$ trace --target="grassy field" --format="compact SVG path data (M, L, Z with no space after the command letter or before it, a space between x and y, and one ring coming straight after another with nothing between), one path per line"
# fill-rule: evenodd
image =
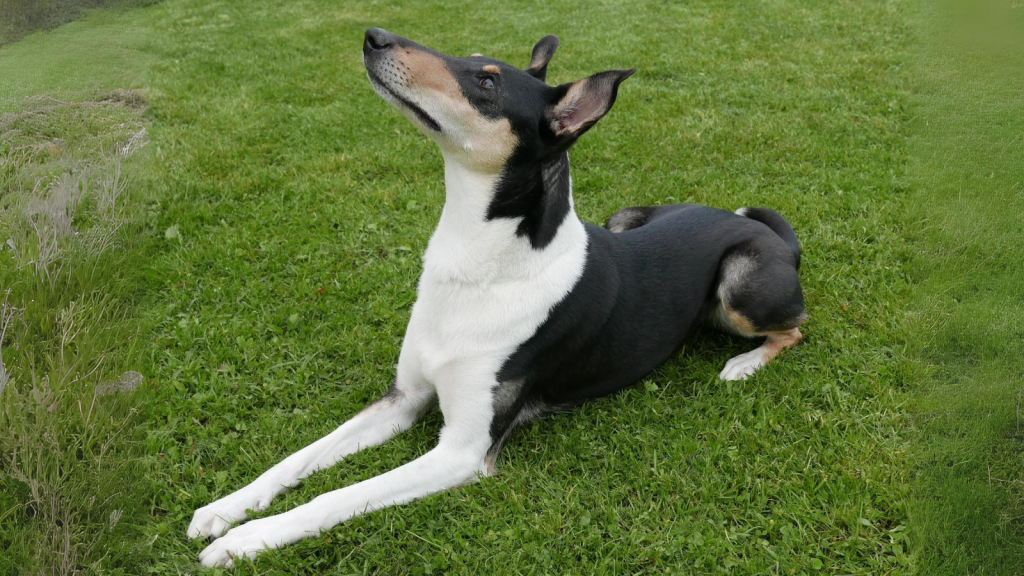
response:
M1024 239L1024 166L1020 157L1024 146L1024 44L1024 9L1020 5L967 3L959 0L922 7L919 46L912 67L915 79L914 116L911 129L909 169L915 191L913 205L921 226L915 227L912 275L920 283L914 294L915 317L911 320L912 349L922 364L922 384L911 410L920 438L912 452L915 469L911 518L919 550L917 565L921 574L1022 574L1024 568L1024 435L1019 417L1024 405L1024 264L1019 251Z
M1024 463L1017 413L1023 406L1022 218L1023 8L971 9L972 3L879 2L675 3L613 1L575 6L524 3L368 3L175 0L132 12L102 12L0 49L1 238L32 246L24 209L41 177L50 192L65 174L81 174L95 191L110 179L110 157L97 153L147 125L146 148L123 164L131 183L116 228L96 200L83 202L74 230L116 229L116 242L98 258L72 249L56 281L40 277L33 252L3 252L0 280L17 319L0 343L11 381L0 401L0 572L71 573L71 568L110 573L195 574L202 544L183 537L193 509L243 486L272 464L331 430L385 390L393 372L424 248L444 202L440 156L433 146L371 91L360 60L364 28L379 25L451 54L483 53L523 66L536 39L553 32L563 39L548 80L563 83L603 69L637 67L613 110L573 151L576 206L585 220L601 221L619 206L691 201L729 208L757 204L777 208L794 224L806 249L802 276L810 315L804 343L748 382L725 384L715 378L725 360L750 345L708 333L643 382L616 396L516 431L500 458L498 476L406 506L374 513L239 567L237 573L424 574L662 573L1019 574L1024 566ZM283 512L321 493L379 474L430 449L441 421L435 413L404 435L313 476L277 500L266 514ZM144 373L146 385L131 395L95 395L129 368ZM55 505L45 509L23 478L27 462L53 489ZM77 342L62 337L69 323L89 329ZM78 538L59 549L55 525Z
M724 361L749 345L707 333L647 380L617 396L518 430L500 457L498 476L402 507L371 514L240 567L238 573L422 574L457 573L1019 574L1024 571L1024 463L1018 413L1024 406L1024 266L1017 256L1022 239L1024 8L964 2L672 4L615 1L577 6L484 2L469 8L446 3L216 2L178 0L142 10L90 12L87 18L0 48L0 243L0 300L0 573L196 573L200 544L184 538L193 509L240 487L286 455L321 436L383 392L390 382L425 244L443 204L440 157L432 146L370 90L358 51L364 28L379 25L452 54L480 52L522 65L542 34L562 36L548 80L567 82L606 68L637 67L612 112L573 152L576 205L584 219L601 221L619 206L691 201L724 207L771 205L791 219L805 246L803 277L810 315L806 342L748 382L725 384L714 378ZM430 449L441 421L436 414L387 445L358 454L280 497L267 513L280 513L321 493L379 474ZM38 203L62 197L79 199L54 259L41 258ZM132 393L104 394L126 369L143 372L145 385ZM119 159L110 152L130 141L149 144ZM119 169L126 188L111 201L112 175Z
M69 23L52 32L32 35L15 44L0 48L0 113L20 111L25 107L24 99L43 95L68 100L85 100L96 96L97 92L108 91L119 88L129 90L143 87L151 56L141 48L146 44L146 28L141 26L146 10L123 11L94 11L88 19Z
M475 3L204 2L181 0L151 9L165 32L153 40L154 78L151 87L153 182L162 247L149 268L158 302L144 318L155 330L147 345L146 373L155 385L149 405L148 480L152 485L154 575L193 572L201 544L183 536L193 509L240 487L272 464L326 433L384 391L392 376L423 250L443 202L441 162L437 150L371 91L361 65L360 44L365 27L381 26L452 54L485 53L523 66L536 39L553 32L564 42L550 67L549 80L563 83L606 68L638 67L609 116L573 153L576 205L584 218L597 222L624 205L694 201L732 209L744 205L775 206L793 222L805 246L803 278L810 316L806 342L747 383L722 384L715 378L725 360L750 345L709 334L638 386L575 412L533 424L515 434L500 458L498 475L461 489L354 520L322 535L241 565L239 573L431 574L594 573L881 574L907 571L904 343L900 335L907 288L904 272L906 50L905 2L809 2L684 4L622 1L576 6L501 2ZM319 473L275 501L267 513L279 513L321 493L376 475L431 448L441 420L435 414L400 438Z

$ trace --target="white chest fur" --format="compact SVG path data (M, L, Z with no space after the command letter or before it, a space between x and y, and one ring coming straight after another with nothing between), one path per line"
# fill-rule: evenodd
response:
M470 365L482 378L487 371L492 378L504 360L522 343L532 336L549 315L551 309L569 293L582 274L587 250L587 235L582 224L571 209L561 225L553 241L541 250L533 249L528 238L515 235L518 219L485 219L496 176L481 175L463 170L457 165L446 162L447 199L438 227L431 239L424 257L424 268L404 345L417 357L423 376L435 386L444 386L443 377L455 365Z

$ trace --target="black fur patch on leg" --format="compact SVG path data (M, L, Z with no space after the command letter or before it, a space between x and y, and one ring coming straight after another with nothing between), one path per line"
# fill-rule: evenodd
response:
M787 246L776 237L764 236L739 246L723 259L719 275L718 295L720 303L719 318L723 324L746 336L759 335L774 331L783 331L798 327L806 317L804 310L803 297L792 254L788 253Z
M548 413L546 405L526 392L523 381L502 382L493 389L493 401L494 413L490 429L492 443L485 458L488 474L493 474L495 470L495 461L508 436L514 428Z
M766 208L755 208L745 207L737 210L736 214L764 223L766 225L782 238L785 243L790 247L795 259L795 268L799 270L801 258L801 248L795 232L789 223L776 211Z

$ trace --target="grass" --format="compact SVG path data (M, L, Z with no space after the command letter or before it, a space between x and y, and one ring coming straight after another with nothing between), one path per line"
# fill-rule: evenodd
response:
M637 67L612 112L573 152L576 205L585 220L601 221L619 206L691 201L729 208L747 205L775 206L793 222L805 246L803 278L810 316L806 342L748 382L725 384L715 378L725 360L751 345L708 333L643 382L614 397L518 430L500 457L498 475L461 489L355 519L318 537L241 564L237 573L433 574L593 573L894 574L910 571L906 541L908 368L904 358L906 162L908 6L903 2L658 3L613 1L582 5L482 2L468 6L443 3L229 2L182 0L153 7L147 15L166 31L149 45L155 63L151 92L154 211L162 244L146 275L157 298L144 322L155 327L145 346L147 374L154 386L146 414L153 521L147 529L157 574L194 573L201 544L184 538L192 510L240 487L288 454L325 434L383 392L391 379L424 248L443 202L441 161L434 147L371 91L361 65L359 47L365 27L381 26L452 54L482 52L523 66L535 41L550 32L563 38L549 78L563 83L603 69ZM441 420L436 413L399 438L315 475L274 502L268 513L279 513L322 493L381 473L430 449Z
M200 545L182 536L193 509L237 488L280 459L330 430L384 390L391 377L424 246L444 200L435 149L372 93L361 70L357 47L364 27L377 24L453 53L484 52L522 65L534 40L552 31L564 40L551 68L554 81L568 81L605 68L638 66L614 110L573 152L577 207L594 222L625 205L679 201L777 207L795 223L806 248L803 275L810 312L808 341L747 383L721 384L714 378L723 361L746 345L709 333L648 379L624 393L517 431L501 458L499 476L404 507L377 512L241 567L239 573L814 573L1018 574L1024 566L1021 438L1017 414L1022 405L1021 213L1020 122L1021 9L972 10L968 4L878 3L670 6L656 3L545 7L490 3L458 11L445 5L249 4L180 2L134 12L104 12L0 49L1 234L21 251L3 253L0 355L12 380L0 396L0 573L192 573ZM71 223L75 231L113 230L115 241L100 252L68 238L51 277L37 271L38 247L25 210L35 191L50 199L61 184L90 187ZM274 504L269 514L286 510L322 492L376 475L429 449L441 420L436 414L404 436L314 476ZM109 151L140 127L142 99L153 105L146 119L152 143L123 167L132 185L116 222L103 210L102 190L114 170ZM98 395L127 368L145 372L147 386L132 394Z
M1024 49L1018 41L1024 32L1024 8L1017 6L946 1L920 9L921 48L914 62L916 85L910 143L915 215L921 221L913 242L918 256L913 263L915 317L911 321L912 348L921 365L922 386L911 408L920 440L915 443L913 497L911 508L920 574L1021 574L1024 570L1024 433L1020 426L1024 369L1024 264L1019 255L1024 236L1020 215L1024 209L1024 169L1019 158L1024 130L1024 101L1019 90L1024 76Z
M21 44L0 49L0 78L4 78L0 109L0 241L4 242L0 271L2 385L0 397L0 574L137 573L146 555L138 546L140 521L147 513L139 488L138 393L110 393L121 378L137 359L135 306L143 260L140 250L145 211L130 176L138 146L144 143L141 98L120 88L120 80L140 71L141 66L109 71L103 57L119 51L133 30L121 30L107 17L96 17L48 34L46 43L33 36ZM79 54L68 58L69 47L96 48L92 60ZM60 75L68 60L79 66L74 75Z
M196 573L200 544L183 537L193 509L240 487L281 458L321 436L383 392L392 375L423 251L443 201L440 158L432 146L370 91L358 56L362 30L376 24L456 55L479 51L523 65L533 42L548 32L562 36L550 77L560 83L603 69L637 66L613 112L573 150L576 205L593 222L626 205L691 201L726 207L766 204L793 221L806 249L802 276L811 316L806 342L748 382L725 384L714 378L724 361L748 345L707 333L637 387L516 432L499 460L500 474L467 487L353 520L322 535L242 564L237 573L425 574L454 573L1020 574L1024 565L1024 462L1017 413L1023 408L1021 214L1021 8L957 2L673 4L615 1L577 6L487 2L468 7L444 3L214 2L179 0L143 10L90 12L87 18L0 48L0 242L10 238L0 269L0 573ZM407 434L315 475L278 499L267 513L279 513L326 491L373 476L430 449L441 420L435 413ZM62 236L50 276L37 268L39 244L28 205L60 196L79 198L70 228L114 232L99 254L77 236ZM123 164L128 186L116 219L101 200L115 170L110 146L130 139L145 120L150 144ZM132 393L106 394L125 370L143 371L146 385Z
M0 0L0 14L4 15L0 23L0 46L15 42L37 30L48 31L85 16L91 8L127 8L147 5L159 0Z

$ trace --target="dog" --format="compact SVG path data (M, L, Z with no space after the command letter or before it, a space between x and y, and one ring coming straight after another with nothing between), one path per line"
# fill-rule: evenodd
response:
M372 88L439 146L444 160L446 197L440 220L423 257L423 270L392 386L385 395L325 437L283 460L244 488L195 511L187 536L216 538L198 557L205 566L231 566L234 560L297 541L369 511L404 503L493 474L496 456L512 429L530 420L560 412L634 384L674 355L697 326L706 321L738 336L765 339L759 347L729 360L719 376L724 380L744 379L784 350L802 341L799 327L806 317L798 274L800 247L793 229L776 211L744 207L734 212L690 204L624 208L611 216L603 228L581 222L574 211L568 149L613 107L619 87L635 70L611 70L556 87L545 83L547 66L560 41L552 35L538 41L525 71L479 54L464 58L445 55L376 27L364 33L363 59ZM244 523L249 510L262 511L276 495L308 475L405 430L436 402L445 417L437 446L419 458L372 479L322 495L288 512Z

